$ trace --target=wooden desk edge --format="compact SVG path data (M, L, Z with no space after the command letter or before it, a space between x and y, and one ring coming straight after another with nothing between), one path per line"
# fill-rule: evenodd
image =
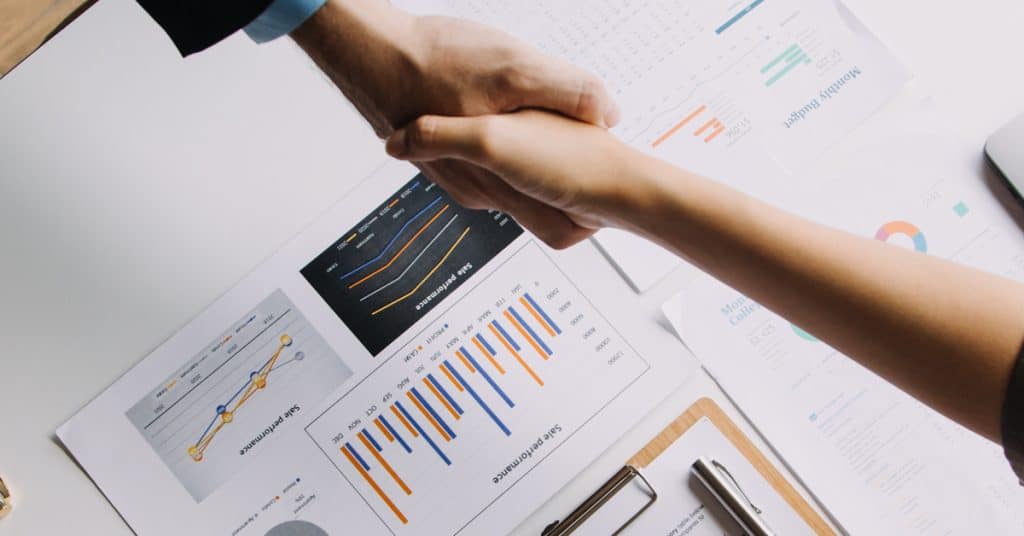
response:
M46 42L93 4L97 0L50 0L42 3L37 0L0 0L0 12L10 17L0 32L0 80L5 76Z

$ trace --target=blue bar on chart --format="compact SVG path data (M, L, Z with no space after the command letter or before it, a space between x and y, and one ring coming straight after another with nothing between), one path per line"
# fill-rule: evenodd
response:
M493 357L497 354L494 349L484 337L481 333L476 334L476 338Z
M420 436L422 436L429 445L436 453L447 465L451 465L451 461L438 446L434 441L411 415L406 410L400 402L396 401L394 405L400 411L402 415L413 427Z
M383 414L380 414L377 418L380 422L403 448L408 453L412 453L412 450L395 428L393 427Z
M476 392L472 387L452 365L446 359L443 364L448 370L466 390L470 395L507 437L511 435L510 431L496 414L491 409L486 403Z
M525 298L536 311L538 311L548 325L554 330L556 334L560 335L562 331L541 306L531 297L529 293L524 293Z
M521 351L521 348L518 344L497 321L498 320L493 320L491 324L501 335L507 341L510 343L514 350Z
M754 0L753 2L744 8L716 29L715 32L718 36L731 27L747 15L765 1L763 0Z
M460 351L481 374L484 378L501 398L503 399L510 408L514 408L515 404L505 393L487 372L478 363L473 356L469 353L465 347L460 347Z
M365 461L359 453L354 449L350 443L346 442L345 446L348 450L355 458L365 470L369 471L370 469L369 465Z
M363 428L362 432L367 439L375 449L379 452L383 450L381 446L366 428Z
M452 440L457 436L449 426L434 409L429 403L419 392L415 386L410 391L415 398L426 410L429 414Z
M436 380L432 373L428 373L427 378L431 383L441 394L444 398L455 410L460 415L464 414L464 412L458 403L450 395L441 384L441 383Z
M524 321L524 320L514 307L509 307L508 310L519 324L526 330L528 334L544 351L548 356L552 355L552 351L547 345L536 333L529 324Z

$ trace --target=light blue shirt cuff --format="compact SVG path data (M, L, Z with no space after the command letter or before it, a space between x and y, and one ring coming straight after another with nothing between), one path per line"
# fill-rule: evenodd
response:
M257 43L264 43L275 39L291 32L313 15L328 0L274 0L261 15L244 28L247 35Z

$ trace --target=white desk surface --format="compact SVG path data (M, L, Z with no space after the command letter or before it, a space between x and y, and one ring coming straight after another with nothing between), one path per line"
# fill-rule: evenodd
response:
M52 438L56 427L330 205L384 157L379 144L328 84L309 83L320 74L285 40L258 48L239 35L201 55L183 62L160 30L132 1L108 0L93 8L0 83L0 348L0 472L14 489L18 503L12 515L0 523L0 534L65 534L72 525L77 532L108 535L131 534L111 506ZM987 135L1024 108L1024 77L1015 60L1024 47L1024 4L1008 0L963 2L848 0L849 4L916 74L918 87L933 95L951 131L977 152L977 173L984 173L980 149ZM604 476L601 472L630 453L614 448L524 524L518 532L536 534L546 521L563 514ZM632 434L650 434L700 394L715 390L706 377L698 377L670 398ZM644 313L656 320L660 303L682 284L680 273L646 293ZM680 344L680 359L692 359Z

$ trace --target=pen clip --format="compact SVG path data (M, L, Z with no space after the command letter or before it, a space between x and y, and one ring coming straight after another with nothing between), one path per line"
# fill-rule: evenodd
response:
M718 470L727 477L736 490L756 513L759 515L763 514L763 511L755 505L726 467L716 460L712 459L711 464Z

